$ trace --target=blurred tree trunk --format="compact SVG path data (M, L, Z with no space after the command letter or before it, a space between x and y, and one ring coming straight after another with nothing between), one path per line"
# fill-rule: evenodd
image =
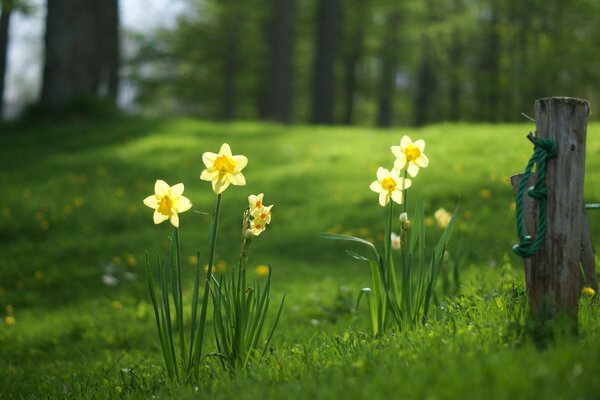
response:
M262 116L265 119L286 123L291 122L292 112L292 62L294 35L294 6L295 0L271 0L273 13L266 29L267 33L267 41L269 49L269 59L264 80L265 89Z
M47 7L45 42L45 58L42 88L40 102L42 106L52 108L61 107L76 99L104 97L115 102L118 88L118 73L119 65L118 0L48 0Z
M377 126L382 127L388 127L392 125L394 100L396 89L396 77L398 72L399 56L399 28L401 20L400 12L397 10L393 10L386 17L383 41L381 48L380 59L380 68L378 90L378 103Z
M432 118L434 100L438 90L438 79L435 73L434 66L433 51L431 41L428 37L423 37L422 44L422 55L417 77L417 91L415 100L414 119L416 125L421 126L431 122Z
M345 33L344 37L343 58L343 90L344 100L343 123L349 125L353 123L353 118L356 94L358 87L357 80L358 67L363 55L364 46L365 28L368 16L367 0L354 0L350 6L343 9L343 15L342 28Z
M495 2L491 2L489 13L489 19L486 23L483 39L483 47L480 54L478 80L476 90L476 97L481 111L480 118L485 121L494 122L498 120L498 100L501 95L501 91L499 79L500 71L500 54L501 50L500 46L499 25L499 15L498 6Z
M238 0L221 0L222 12L222 26L224 37L223 70L223 85L221 109L221 118L226 121L234 119L236 111L237 89L237 79L240 66L240 53L239 48L241 23L243 23L241 14L238 8L239 5Z
M10 18L12 10L12 2L8 0L0 0L1 9L0 20L0 119L3 115L4 96L5 86L5 81L7 66L7 62Z
M338 0L319 0L317 7L316 25L317 23L316 48L315 60L313 67L312 100L311 122L317 124L332 124L334 120L335 59L336 53L339 12L339 7Z

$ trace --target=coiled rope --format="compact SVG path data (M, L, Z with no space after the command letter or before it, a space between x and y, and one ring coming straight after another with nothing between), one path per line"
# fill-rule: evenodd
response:
M556 155L557 151L556 143L550 139L539 139L530 134L528 137L534 144L534 152L527 165L520 181L516 196L516 212L517 228L519 239L519 243L513 246L513 251L518 255L524 258L530 257L536 254L544 242L547 224L546 215L546 202L548 190L545 183L546 164L546 160ZM525 233L525 224L522 210L525 191L531 197L538 201L538 227L535 239ZM537 162L536 175L537 179L533 187L526 188L533 169Z

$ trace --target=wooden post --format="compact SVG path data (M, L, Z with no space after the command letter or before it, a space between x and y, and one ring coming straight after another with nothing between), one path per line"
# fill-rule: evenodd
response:
M581 272L580 263L586 264L586 279L597 287L594 272L593 277L588 277L587 271L593 270L594 266L589 267L589 258L591 243L584 207L583 192L587 119L589 114L589 105L587 101L573 98L553 97L540 99L535 102L536 134L537 139L551 139L556 143L558 151L555 157L546 161L546 184L548 188L547 203L547 224L545 240L537 254L525 260L527 291L529 299L530 315L538 327L547 327L546 322L559 319L567 322L566 329L576 333L578 306L581 289ZM522 209L527 233L535 237L537 232L533 231L538 224L536 212L538 203L526 195ZM511 180L515 190L521 177L515 175Z

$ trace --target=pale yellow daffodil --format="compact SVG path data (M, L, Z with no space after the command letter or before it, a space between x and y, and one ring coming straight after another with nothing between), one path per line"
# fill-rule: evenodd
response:
M259 218L255 218L250 221L248 230L247 230L251 235L256 236L260 235L266 228L267 223L265 219Z
M145 205L155 210L153 218L155 224L162 223L168 219L174 227L179 227L179 218L178 214L186 211L190 209L192 204L188 198L182 195L184 188L183 183L179 183L173 186L169 186L164 180L157 180L155 184L155 194L147 197L142 201Z
M240 155L232 155L230 147L226 142L221 147L218 154L210 152L204 152L202 159L207 168L201 172L200 179L207 181L211 181L213 190L216 194L220 194L224 192L230 184L238 186L242 186L246 184L245 179L241 172L248 163L247 157Z
M452 218L452 214L451 214L446 210L444 208L440 208L434 213L434 217L439 228L444 229L448 226L449 223Z
M371 183L370 188L374 192L379 193L379 202L381 206L386 206L391 199L398 204L402 204L403 198L403 190L409 188L412 183L410 179L405 179L399 176L400 171L396 169L390 171L380 166L377 171L377 180Z
M263 199L264 195L265 194L261 193L257 195L252 195L248 196L248 199L250 212L254 211L255 209L263 207Z
M400 146L391 146L392 153L396 156L396 160L394 164L394 169L402 170L406 168L407 171L410 176L414 177L419 173L419 168L423 168L428 166L429 161L427 157L424 153L425 143L422 139L417 140L414 142L406 135L401 138Z

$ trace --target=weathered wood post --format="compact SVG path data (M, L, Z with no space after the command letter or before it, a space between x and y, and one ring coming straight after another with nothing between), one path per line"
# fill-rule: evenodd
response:
M587 121L589 113L589 105L587 101L573 98L554 97L541 99L535 101L536 136L532 138L533 142L549 139L556 144L556 154L545 163L546 203L546 220L542 222L538 210L538 201L525 194L521 208L526 233L535 238L540 222L545 223L545 239L536 254L525 258L526 281L530 315L537 327L541 327L545 331L549 321L563 320L567 323L563 328L573 332L577 332L577 321L578 305L582 284L581 265L585 267L585 273L588 284L597 289L597 285L588 224L586 219L583 195ZM522 174L510 178L516 193L517 193ZM527 186L533 185L536 178L533 174L528 181ZM543 173L538 162L536 174Z

